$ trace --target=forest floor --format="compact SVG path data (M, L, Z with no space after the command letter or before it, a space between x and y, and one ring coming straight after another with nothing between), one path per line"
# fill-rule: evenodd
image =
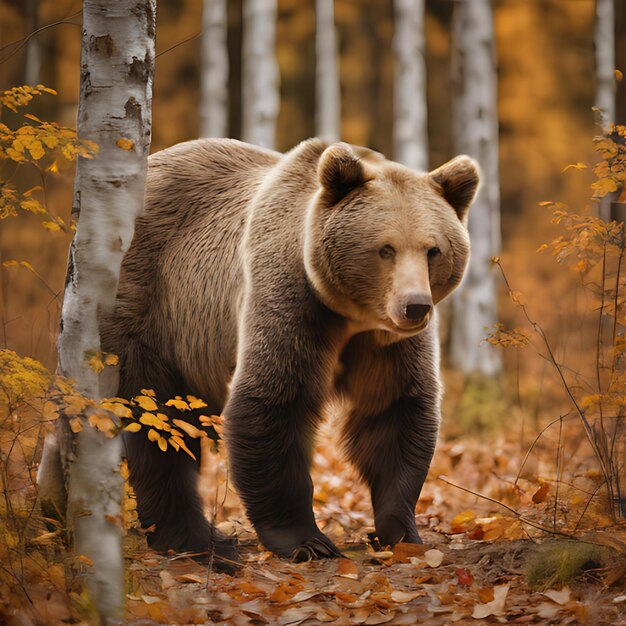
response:
M204 468L207 501L214 501L224 530L238 533L244 567L236 577L211 572L188 558L158 556L149 552L136 553L129 563L128 621L138 626L150 623L297 624L450 624L455 623L626 624L626 590L625 585L626 529L612 526L609 533L597 529L609 523L599 507L587 506L586 522L575 536L613 548L607 561L581 564L589 570L584 576L564 584L550 578L552 564L539 554L549 535L536 529L537 524L565 533L589 501L578 496L580 490L597 483L598 478L585 454L570 454L571 470L579 484L576 490L551 482L550 461L541 461L540 449L515 483L525 452L519 445L496 441L441 442L416 514L424 545L399 545L392 551L376 551L367 541L367 532L373 530L368 493L331 442L330 427L317 449L313 473L316 515L321 528L341 547L346 559L293 564L263 551L245 519L234 492L211 490L210 485L225 487L224 463L218 459ZM532 590L528 583L529 561L544 563L544 590ZM487 495L510 509L449 484ZM553 442L546 441L547 452Z
M626 624L626 528L612 525L602 506L586 496L596 491L601 480L581 441L572 436L568 441L567 474L555 481L554 458L555 440L540 440L524 464L527 445L508 442L501 436L441 440L415 516L425 545L400 544L393 550L375 550L366 539L373 529L369 494L332 442L332 427L327 428L317 448L313 472L315 511L320 526L342 549L345 559L294 563L282 560L263 550L245 517L235 492L228 488L224 458L211 453L203 467L203 486L210 516L215 514L223 530L238 534L244 567L234 576L218 573L183 555L159 555L145 548L145 538L132 527L126 537L127 583L127 614L123 623L138 626L158 624L433 624L529 623L536 624ZM18 563L0 558L0 623L15 626L90 623L90 605L68 563L71 559L46 546L46 533L30 541L18 572ZM579 564L588 573L562 584L541 555L542 544L558 542L559 546L600 544L605 557ZM529 565L537 556L547 572L542 591L529 585ZM568 535L576 525L576 542L552 538L538 527ZM7 530L4 549L0 538L0 557L16 553L8 549L11 535ZM1 578L12 567L13 583ZM14 464L15 477L22 470Z

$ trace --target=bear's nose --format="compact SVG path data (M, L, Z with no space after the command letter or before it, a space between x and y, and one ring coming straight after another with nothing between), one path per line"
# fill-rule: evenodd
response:
M410 296L407 300L405 307L405 316L406 320L414 323L418 323L424 319L430 312L433 306L430 296L420 295Z

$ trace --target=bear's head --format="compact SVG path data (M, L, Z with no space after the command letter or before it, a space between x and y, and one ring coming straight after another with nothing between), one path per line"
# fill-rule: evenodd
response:
M305 241L305 265L308 278L324 304L365 330L383 330L402 336L414 335L423 330L431 319L434 305L447 296L460 282L469 258L469 238L466 225L468 211L479 182L478 166L468 156L459 156L430 173L423 174L385 159L379 154L343 143L336 143L325 149L318 163L319 187L308 208Z

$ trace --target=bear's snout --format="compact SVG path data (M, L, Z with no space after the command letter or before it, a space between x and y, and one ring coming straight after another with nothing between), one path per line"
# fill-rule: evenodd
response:
M398 328L406 330L412 330L421 325L425 325L433 308L432 298L430 294L414 293L397 299L392 309L391 319Z
M405 310L405 316L407 320L414 323L418 323L421 321L429 314L432 307L430 303L411 302L406 305Z

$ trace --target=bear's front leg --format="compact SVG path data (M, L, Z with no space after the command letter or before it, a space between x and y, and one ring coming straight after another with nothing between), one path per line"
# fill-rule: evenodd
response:
M355 405L346 420L343 433L348 455L370 487L377 538L382 545L393 545L399 542L421 543L415 520L415 507L427 475L436 445L440 418L440 391L437 352L427 336L408 339L382 348L365 339L359 339L346 355L348 370L344 383L345 390Z
M328 386L324 363L328 360L306 331L308 324L304 321L287 330L283 327L278 333L266 328L251 328L241 352L225 410L226 438L231 475L248 514L264 546L278 555L296 560L340 556L339 550L317 527L312 509L313 487L309 472L314 431L319 420L318 415ZM271 321L271 316L265 315L263 319Z

